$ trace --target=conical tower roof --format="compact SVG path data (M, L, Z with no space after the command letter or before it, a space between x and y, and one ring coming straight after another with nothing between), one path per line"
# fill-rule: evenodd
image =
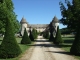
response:
M59 23L59 22L56 16L55 15L52 21L54 23Z
M21 23L27 23L25 18L23 17L20 22Z

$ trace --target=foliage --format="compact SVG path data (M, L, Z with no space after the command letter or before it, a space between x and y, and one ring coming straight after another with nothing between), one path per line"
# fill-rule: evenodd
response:
M61 34L69 34L73 32L74 31L69 30L71 29L66 28L62 28L61 30L60 28Z
M14 21L15 33L18 33L20 28L20 24L18 20L16 20Z
M30 29L30 33L29 38L32 40L30 41L34 41L34 39L31 31Z
M6 10L4 11L8 10L10 15L12 15L10 17L12 18L10 18L13 23L14 29L15 27L14 32L17 32L19 29L19 24L17 19L15 18L17 17L14 11L12 10L14 9L13 5L12 0L4 0L0 2L0 33L4 33L5 32L5 28L6 22L7 21L6 18L6 13L3 11Z
M49 39L49 32L47 31L45 32L43 32L43 37L47 39Z
M59 28L59 25L57 28L57 31L54 43L57 44L63 43L63 41L61 35Z
M19 47L14 35L14 30L13 23L10 19L11 17L10 16L12 15L9 15L8 11L6 11L7 14L6 17L7 22L6 20L6 26L5 31L6 29L5 34L5 35L0 48L0 58L11 58L16 57L22 52L20 48L21 47Z
M36 39L38 34L36 30L33 28L32 33L34 39Z
M52 41L53 42L55 38L54 37L52 33L50 33L49 41Z
M78 26L80 17L80 8L79 10L80 6L80 0L72 0L72 4L70 1L66 0L65 1L65 2L67 6L67 9L61 1L60 4L60 8L62 16L61 22L65 25L67 25L67 27L75 31Z
M72 0L72 3L70 3L70 2L66 0L67 8L64 7L66 6L62 5L64 4L60 2L61 10L62 15L63 17L61 21L63 22L61 23L68 25L68 29L69 28L73 29L76 33L75 39L72 46L70 50L71 53L75 55L80 55L80 46L79 48L80 44L80 28L79 30L80 26L80 22L79 24L80 20L79 21L80 17L80 0ZM75 51L76 51L76 52L75 53Z
M10 58L2 59L0 57L0 60L19 60L21 56L25 53L25 51L29 49L31 46L23 44L20 44L21 40L23 39L21 38L16 38L17 43L20 43L18 45L20 46L22 52L19 56L14 58ZM3 42L3 37L0 37L0 41L1 39L0 44L1 45L2 40Z
M25 27L23 38L22 36L21 44L30 44L31 42L30 38L29 38Z
M80 55L80 28L78 28L77 31L75 38L75 39L72 46L70 50L71 53L75 55ZM75 53L75 51L76 51L76 52Z

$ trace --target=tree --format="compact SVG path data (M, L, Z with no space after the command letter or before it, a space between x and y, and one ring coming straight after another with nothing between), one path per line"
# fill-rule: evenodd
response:
M0 3L3 3L3 0L0 0Z
M32 34L34 39L38 38L37 37L37 32L33 27Z
M14 32L17 32L19 30L19 26L21 26L17 23L18 21L16 18L17 16L13 10L14 10L13 4L12 0L1 0L0 5L0 33L4 33L5 31L6 19L6 15L4 11L6 7L7 9L8 10L10 15L11 15L11 20L13 23L15 30L14 28ZM5 5L4 3L5 1Z
M30 33L29 38L32 40L30 41L34 41L34 39L31 31L30 29Z
M57 28L57 31L56 36L54 42L56 44L58 44L63 43L62 36L61 38L61 33L59 29L59 25Z
M43 32L43 37L46 38L46 32Z
M55 38L54 37L52 33L51 33L49 38L50 39L48 40L53 42Z
M64 3L60 3L61 9L60 7L61 11L63 17L62 20L61 20L63 24L65 24L70 28L74 30L76 32L75 39L71 47L70 52L75 55L80 55L80 46L79 48L80 44L80 28L79 30L80 26L80 22L79 24L80 20L79 21L80 17L80 0L72 0L72 4L68 1L66 1L67 7L69 8L66 9L64 5L62 4Z
M14 21L15 33L18 33L20 28L20 24L18 20L16 20Z
M47 31L45 32L43 32L43 37L47 39L49 39L49 32Z
M0 58L12 58L17 56L22 52L16 40L14 35L14 31L15 29L13 23L14 25L13 21L13 17L12 19L13 15L13 8L12 10L13 6L12 1L10 0L2 0L2 2L0 2L0 26L1 24L0 29L4 30L2 31L5 32L5 35L1 44L0 49Z
M75 38L75 39L72 46L70 50L71 53L75 55L80 55L80 29L78 27L77 32ZM75 53L75 51L76 51L76 52Z
M66 28L62 28L61 30L60 28L61 34L70 34L74 32L74 31L69 30L71 29Z
M21 44L30 44L31 42L30 38L29 38L25 27L23 38L22 36Z
M1 44L0 51L0 58L11 58L16 57L22 52L18 44L14 35L14 31L13 22L11 21L11 17L10 16L12 15L9 15L9 11L4 12L7 13L6 20L6 26L5 31L6 29L4 38Z
M5 23L6 17L6 15L4 11L6 6L5 7L4 0L3 1L4 2L0 2L0 33L4 33L5 31L5 24L6 22ZM2 1L2 0L1 0L1 1Z
M69 2L71 1L65 0L66 5L67 3L67 8L64 6L62 2L60 2L60 7L62 18L60 21L65 25L67 25L68 28L72 30L76 31L77 28L79 23L79 20L80 16L79 18L80 14L80 8L79 10L80 4L80 0L72 0L72 3Z
M50 34L49 41L52 41L53 42L55 38L54 39L53 33L55 29L54 28L52 22L50 22L49 27Z

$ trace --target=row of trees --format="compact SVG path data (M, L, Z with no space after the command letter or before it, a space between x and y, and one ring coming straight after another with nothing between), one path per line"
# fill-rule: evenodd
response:
M11 58L19 56L18 55L22 53L22 52L17 42L15 37L15 33L19 31L19 25L20 27L18 20L15 18L17 17L14 11L13 12L14 8L13 5L12 0L0 0L0 33L4 33L5 36L4 37L0 47L0 58ZM30 33L29 38L27 33L25 28L24 34L23 38L22 36L21 44L30 44L32 40L33 42L36 37L37 39L37 35L34 33L36 33L34 29L31 33L31 30Z
M54 37L52 32L50 35L49 41L51 41L55 44L59 44L63 43L62 36L61 38L61 33L59 27L58 25L57 29L56 36Z
M45 39L49 39L50 35L49 37L49 31L45 31L44 33L43 31L43 36Z
M30 32L29 37L27 32L25 27L24 34L22 37L21 44L30 44L32 40L33 42L35 38L36 40L37 36L37 33L35 29L34 29L31 31L30 29L29 34Z
M60 4L60 8L62 16L61 22L65 25L67 25L67 27L75 32L76 32L75 39L71 47L70 52L75 55L80 55L80 19L79 21L80 17L80 0L72 0L72 2L67 0L65 0L66 7L61 1Z
M15 35L16 32L19 31L19 23L17 19L16 20L16 15L14 11L13 12L14 8L13 5L12 0L0 0L0 33L4 33L5 31L5 35L1 44L0 49L0 58L11 58L16 57L20 54L22 53L22 52L16 40ZM28 34L26 33L25 32L26 32L25 30L23 38L22 39L21 43L24 43L25 42L26 43L27 41L27 44L31 43L30 38L29 40L28 36L24 36ZM25 41L26 37L28 39ZM31 35L30 33L30 37L31 39ZM23 41L24 41L24 42L23 42Z
M70 29L66 27L67 28L64 28L60 29L62 35L63 34L67 34L76 33Z
M50 33L50 36L48 31L43 32L43 37L50 40L48 41L52 41L54 44L58 44L63 43L62 36L61 38L61 33L58 25L56 34L55 38L53 34L54 33Z
M38 34L37 30L33 28L32 31L33 38L36 39L38 35Z

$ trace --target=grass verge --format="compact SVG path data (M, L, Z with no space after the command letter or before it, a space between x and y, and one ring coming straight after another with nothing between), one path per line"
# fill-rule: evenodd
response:
M70 49L74 40L74 37L64 37L62 38L64 41L64 43L60 45L59 46L64 50L67 52L70 52ZM74 57L79 59L80 60L80 56L77 56L73 55Z
M22 52L18 57L14 58L4 59L0 59L1 60L19 60L19 58L23 55L21 54L25 54L23 53L30 48L30 46L26 44L24 45L25 44L20 44L22 38L16 38L17 41L22 51ZM4 38L0 38L0 45L1 43L3 39Z

